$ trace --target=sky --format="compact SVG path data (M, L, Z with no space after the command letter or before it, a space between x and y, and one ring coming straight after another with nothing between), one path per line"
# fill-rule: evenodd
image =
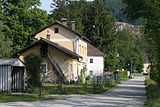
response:
M52 0L39 0L41 1L41 5L40 8L47 11L49 14L50 9L51 10L50 6L52 2Z
M52 2L52 0L39 0L41 1L41 5L40 8L47 11L49 14L51 10L50 6ZM93 1L91 0L86 0L89 1Z

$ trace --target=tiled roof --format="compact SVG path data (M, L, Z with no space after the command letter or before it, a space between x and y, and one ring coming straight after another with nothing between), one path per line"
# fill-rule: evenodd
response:
M90 42L90 40L82 35L71 29L65 26L60 22L58 21L56 21L44 27L35 33L34 32L31 36L30 34L30 37L34 37L35 36L42 31L51 26L55 24L58 24L71 31L72 32L76 33L76 35L77 35L81 38L86 40L86 41Z
M87 56L104 56L104 53L102 52L98 49L92 45L88 43L87 44Z
M73 57L76 58L83 58L81 56L76 53L69 50L70 49L65 48L62 46L56 43L54 43L50 41L43 38L41 38L41 39L24 48L13 55L13 56L17 56L17 55L22 53L27 50L33 46L37 44L39 44L43 42L44 42L54 47L68 55Z

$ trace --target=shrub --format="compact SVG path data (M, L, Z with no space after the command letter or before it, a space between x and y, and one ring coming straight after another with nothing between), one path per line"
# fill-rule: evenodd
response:
M33 86L31 87L40 87L41 86L40 75L41 71L40 67L42 60L42 58L38 55L36 55L32 53L30 54L29 54L24 58L26 66L26 71L28 72L26 72L29 79L28 78L28 82Z

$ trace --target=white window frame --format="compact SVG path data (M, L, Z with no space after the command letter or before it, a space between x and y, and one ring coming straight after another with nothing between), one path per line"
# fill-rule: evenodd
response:
M94 63L93 60L94 62L93 58L90 58L90 63L94 64L93 63ZM91 61L92 59L92 62Z
M46 67L46 73L43 74L46 75L48 74L48 64L46 63L41 63L41 65L45 65Z

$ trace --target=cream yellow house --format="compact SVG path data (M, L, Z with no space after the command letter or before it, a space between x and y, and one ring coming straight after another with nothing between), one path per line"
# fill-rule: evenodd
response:
M83 58L77 54L76 53L69 50L63 47L62 46L45 39L41 38L40 39L32 44L17 52L16 55L23 61L24 61L24 57L29 54L32 53L42 56L41 53L41 49L43 45L44 48L44 44L48 50L48 55L47 57L43 57L43 61L42 66L43 64L44 70L43 68L46 77L45 81L49 81L50 82L54 81L57 77L65 82L76 79L77 78L73 75L77 75L77 72L73 72L73 64L78 63L79 58Z
M82 58L81 60L80 58L78 63L73 62L72 66L74 71L72 72L77 72L80 73L81 69L83 69L84 65L85 67L87 63L87 43L89 40L87 38L80 34L75 31L75 22L73 21L71 21L72 27L72 29L68 28L67 25L67 20L63 18L61 19L62 23L58 21L56 21L46 26L37 32L31 35L31 37L34 37L39 39L42 38L46 39L50 41L58 44L78 54L78 55L82 56ZM74 77L77 77L76 73L75 73Z
M40 54L40 50L41 44L36 44L40 41L46 42L52 44L56 44L56 46L61 47L60 50L59 50L53 46L48 45L48 48L50 52L50 59L51 59L55 60L51 62L56 62L63 73L67 80L77 80L78 75L79 75L81 70L87 63L87 43L89 40L82 35L76 32L75 31L75 23L74 21L70 22L72 23L72 29L68 28L67 25L67 21L66 19L62 19L62 23L58 21L56 21L46 26L37 32L29 36L32 38L34 37L38 39L38 41L32 44L35 44L28 47L30 48L25 48L16 53L19 54L19 58L22 60L27 54L32 53ZM55 70L51 69L52 64L48 63L51 61L44 59L44 63L43 64L48 67L47 68L46 71L47 71L51 74L49 71L54 71L51 73L55 72ZM70 55L66 55L66 52L65 54L64 50L70 53L73 53ZM47 78L50 80L51 80L51 78ZM48 75L50 74L45 74ZM56 55L55 53L56 51ZM74 54L74 58L73 56Z

